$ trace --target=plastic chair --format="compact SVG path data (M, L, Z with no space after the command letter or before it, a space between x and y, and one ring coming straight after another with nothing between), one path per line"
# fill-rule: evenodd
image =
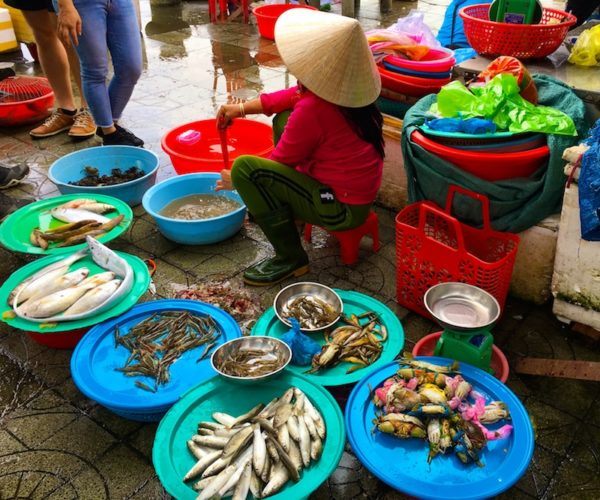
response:
M249 20L249 4L248 0L239 0L236 2L238 5L238 9L230 16L232 19L238 16L240 9L243 13L243 19L246 24ZM215 23L217 22L217 0L209 0L209 14L210 22ZM220 20L223 22L227 20L227 13L228 9L227 0L219 0Z
M378 224L378 217L376 213L371 211L366 220L361 226L353 229L342 231L326 231L337 239L340 245L341 260L346 265L350 265L354 264L358 261L359 253L359 246L362 239L365 235L371 236L373 243L372 247L374 252L378 251L380 247ZM312 224L306 224L304 230L304 238L306 242L311 242L312 232Z

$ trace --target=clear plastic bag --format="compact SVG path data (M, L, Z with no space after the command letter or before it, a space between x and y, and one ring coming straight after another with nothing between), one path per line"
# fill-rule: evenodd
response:
M568 59L569 63L581 66L600 66L600 24L582 32L575 44Z
M424 13L416 10L410 12L405 18L399 18L397 22L388 29L398 33L410 36L417 44L427 46L431 48L439 48L442 46L424 20Z

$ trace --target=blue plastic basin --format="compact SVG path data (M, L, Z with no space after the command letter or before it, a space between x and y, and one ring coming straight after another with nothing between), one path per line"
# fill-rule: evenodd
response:
M132 206L139 205L144 194L155 182L159 164L159 157L154 153L145 149L129 146L99 146L85 149L68 154L53 163L49 170L48 176L62 194L73 194L77 193L86 194L101 194L117 197ZM147 174L139 179L112 186L88 187L72 185L68 182L77 181L83 178L85 174L83 170L87 166L96 167L101 175L110 175L112 169L119 168L124 171L133 166L137 166Z
M167 238L178 243L190 245L200 245L216 243L227 239L236 234L242 226L246 212L246 208L240 196L235 191L220 191L219 194L238 201L241 205L237 210L219 217L200 220L183 220L164 217L159 212L167 205L175 200L189 195L200 194L215 194L216 181L221 178L219 173L195 173L171 178L157 184L148 190L145 194L142 201L143 207L155 220L161 233Z

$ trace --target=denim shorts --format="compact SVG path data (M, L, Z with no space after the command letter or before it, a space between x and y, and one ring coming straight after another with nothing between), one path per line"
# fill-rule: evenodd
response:
M46 10L50 12L55 12L52 2L52 0L4 0L5 4L13 8L26 11L33 11Z

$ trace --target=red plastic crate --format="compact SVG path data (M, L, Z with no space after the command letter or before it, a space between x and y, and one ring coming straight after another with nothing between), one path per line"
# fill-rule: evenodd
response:
M515 234L496 231L490 227L489 201L486 196L472 192L458 186L451 186L448 192L445 210L430 202L418 202L403 209L396 217L397 303L426 317L432 318L423 305L423 296L430 287L439 283L457 281L477 286L493 295L503 309L507 296L519 241L519 237ZM451 214L455 193L463 194L481 202L483 225L481 229L462 223Z

